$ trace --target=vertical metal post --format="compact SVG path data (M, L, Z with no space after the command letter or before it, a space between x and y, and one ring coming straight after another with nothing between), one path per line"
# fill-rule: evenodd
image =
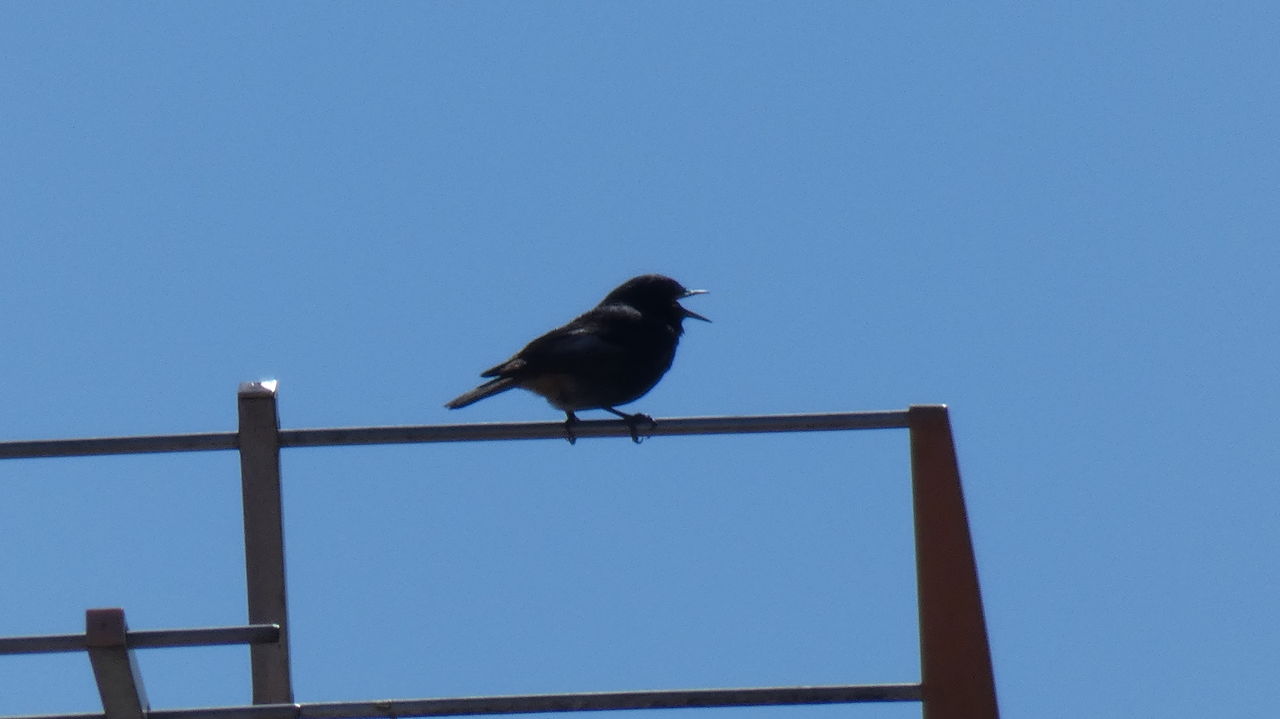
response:
M923 711L924 719L994 719L998 717L993 671L971 538L947 408L941 405L916 405L908 408L911 454L920 628Z
M127 642L127 630L123 609L117 608L87 609L85 644L99 691L106 719L143 719L150 709L134 653L129 648Z
M250 645L253 704L293 703L289 654L279 450L279 427L275 381L243 383L238 392L239 431L238 438L242 475L248 614L249 624L279 624L280 630L279 642Z

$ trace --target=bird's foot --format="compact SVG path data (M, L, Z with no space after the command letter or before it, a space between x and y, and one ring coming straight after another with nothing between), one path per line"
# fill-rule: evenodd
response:
M576 442L576 437L573 431L573 426L578 423L579 420L573 412L567 412L564 427L565 436L568 442L573 446Z
M634 443L639 444L645 439L649 438L654 428L656 428L656 423L651 416L641 413L635 413L627 417L626 420ZM648 432L643 438L638 436L637 425L641 420L649 425Z
M609 407L603 409L605 409L623 419L627 425L633 442L637 444L641 443L651 435L647 434L641 437L638 430L638 424L643 421L649 425L649 433L656 427L656 423L651 416L641 413L628 414Z

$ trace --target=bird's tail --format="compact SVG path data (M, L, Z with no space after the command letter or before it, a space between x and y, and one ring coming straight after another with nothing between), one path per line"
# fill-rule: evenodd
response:
M472 390L463 394L447 403L444 406L450 409L457 409L465 407L478 401L510 389L518 385L513 377L500 377L484 383Z

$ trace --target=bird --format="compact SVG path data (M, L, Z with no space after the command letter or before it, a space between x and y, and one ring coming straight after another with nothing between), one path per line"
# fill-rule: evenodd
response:
M448 409L459 409L515 387L532 391L566 414L565 436L572 445L576 439L573 432L577 411L602 409L626 420L633 442L640 444L637 425L641 420L654 427L653 418L641 413L628 414L615 408L641 398L655 386L671 366L686 317L710 323L709 319L680 305L679 300L708 292L688 289L674 279L656 273L636 276L609 292L599 304L564 325L539 336L507 360L485 371L479 376L492 379L444 404Z

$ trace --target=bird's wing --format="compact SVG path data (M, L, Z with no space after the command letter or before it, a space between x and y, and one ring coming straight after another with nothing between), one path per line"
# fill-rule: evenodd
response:
M483 373L484 377L506 377L548 373L571 373L623 356L628 349L617 335L619 317L611 313L606 317L597 309L535 339L513 357Z

